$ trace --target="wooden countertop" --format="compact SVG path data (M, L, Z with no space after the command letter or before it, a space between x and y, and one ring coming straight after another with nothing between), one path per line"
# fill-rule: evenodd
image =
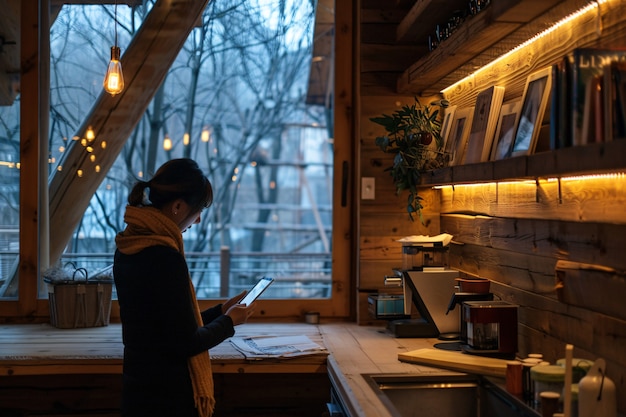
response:
M112 324L102 327L71 329L59 329L47 324L30 324L28 325L0 325L0 376L11 375L84 374L122 374L123 351L121 324ZM326 372L326 354L318 354L288 359L276 359L250 360L226 341L210 350L214 373L277 373L281 372L296 373ZM253 324L238 325L235 332L238 337L297 335L306 335L315 342L323 344L321 333L317 326L300 323L270 324Z
M282 335L305 335L328 349L329 355L321 354L288 359L273 359L249 360L229 343L225 342L210 350L214 373L312 373L329 372L331 377L339 386L340 391L347 400L346 404L353 416L366 417L390 417L389 413L362 375L381 373L441 373L440 369L398 361L398 353L429 347L437 341L433 339L395 338L382 327L359 326L354 323L332 323L316 325L301 323L248 323L237 327L237 336ZM121 325L113 324L103 327L80 329L58 329L47 324L0 325L0 376L61 374L120 373L122 368L123 346L121 340Z
M327 365L330 378L334 382L341 395L347 401L344 405L352 416L365 417L393 417L374 392L362 374L425 374L450 373L439 368L435 368L398 361L398 354L424 348L431 348L439 340L423 338L395 338L382 327L360 326L353 324L340 323L320 326L324 342L330 353Z

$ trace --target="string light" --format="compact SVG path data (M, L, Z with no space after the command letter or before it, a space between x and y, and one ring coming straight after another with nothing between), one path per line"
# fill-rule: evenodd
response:
M173 145L172 144L171 138L166 134L163 141L163 148L165 151L169 151L171 150Z
M206 143L210 141L210 131L208 127L209 126L204 126L204 127L201 134L201 141Z
M474 78L478 74L487 71L498 63L504 61L512 55L542 38L580 17L591 11L595 11L599 8L601 4L607 3L610 0L597 0L590 3L582 8L558 21L548 28L522 43L508 52L500 56L496 59L485 65L473 73L444 89L442 91L444 95L453 90L458 86Z
M95 140L95 133L92 127L90 126L89 126L86 132L86 138L89 142L93 142L91 141Z

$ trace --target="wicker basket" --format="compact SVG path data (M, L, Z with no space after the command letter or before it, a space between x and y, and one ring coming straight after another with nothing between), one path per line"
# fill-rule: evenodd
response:
M53 326L64 329L73 328L100 327L109 325L111 305L113 280L109 278L105 279L89 279L87 272L84 268L76 268L68 280L64 272L60 273L57 270L53 276L45 276L43 280L49 284L48 294L50 313L50 321Z

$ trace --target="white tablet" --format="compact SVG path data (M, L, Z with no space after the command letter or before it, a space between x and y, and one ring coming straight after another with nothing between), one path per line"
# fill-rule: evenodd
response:
M244 304L249 305L257 299L274 281L274 278L264 276L256 283L254 287L247 292L246 296L239 301L239 304Z

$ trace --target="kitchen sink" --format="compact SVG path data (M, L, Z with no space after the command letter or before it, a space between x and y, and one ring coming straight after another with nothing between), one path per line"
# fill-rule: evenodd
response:
M493 381L478 375L459 373L447 373L443 372L434 374L362 374L393 417L497 417L501 416L514 417L536 417L540 415L517 398L511 396Z

